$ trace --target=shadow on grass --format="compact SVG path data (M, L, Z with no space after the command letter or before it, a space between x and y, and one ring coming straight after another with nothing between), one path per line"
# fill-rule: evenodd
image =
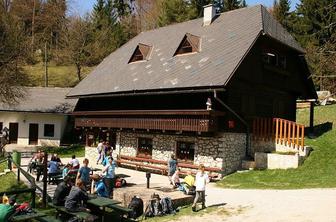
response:
M309 133L308 136L310 138L317 138L328 132L332 130L333 124L332 122L324 122L326 123L322 123L314 126L313 130L313 134ZM308 127L305 128L306 132L310 132L310 128Z

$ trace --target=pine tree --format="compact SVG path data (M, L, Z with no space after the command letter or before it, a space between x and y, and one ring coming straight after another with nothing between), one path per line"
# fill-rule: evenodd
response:
M224 11L228 11L240 8L242 7L241 0L224 0Z
M290 7L290 1L288 0L274 0L273 7L273 16L287 29L289 29L289 23L290 11L289 13Z
M178 23L186 21L191 19L197 17L197 10L191 2L183 0L164 0L162 4L162 12L159 18L159 26L163 26L168 25L174 23Z
M241 6L242 8L247 7L247 5L246 0L244 0L241 2Z

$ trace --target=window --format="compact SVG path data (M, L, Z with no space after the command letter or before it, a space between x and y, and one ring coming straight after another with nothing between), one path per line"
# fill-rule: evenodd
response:
M152 157L152 139L150 138L138 138L138 151L137 156L141 157L150 158Z
M278 64L279 68L284 69L286 69L286 57L284 56L279 56L278 60Z
M187 33L182 40L175 53L174 52L174 56L177 55L187 54L188 53L199 52L200 37L192 35L188 33Z
M262 59L265 64L269 65L283 69L286 69L286 56L280 55L273 53L263 53Z
M47 137L54 137L54 124L44 124L44 136Z
M195 145L194 143L186 142L177 142L177 146L176 153L177 159L182 160L188 162L193 162L194 160L195 149Z
M134 62L148 60L150 53L152 47L144 44L139 43L132 55L128 63L132 63Z

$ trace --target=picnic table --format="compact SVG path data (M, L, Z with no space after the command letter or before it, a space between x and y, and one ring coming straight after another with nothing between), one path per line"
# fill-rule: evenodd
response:
M106 207L110 207L117 204L119 204L122 202L108 198L102 197L96 196L98 197L92 197L91 195L91 199L87 201L87 203L100 208L101 207L103 211L102 220L104 222L105 220L105 209Z

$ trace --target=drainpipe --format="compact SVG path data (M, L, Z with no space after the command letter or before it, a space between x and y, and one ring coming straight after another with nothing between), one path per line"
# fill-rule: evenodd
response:
M238 114L226 104L219 98L217 96L217 92L218 91L214 90L214 96L215 100L216 100L223 106L228 110L236 117L241 121L246 128L246 146L245 155L247 158L248 154L248 151L250 147L250 131L248 123Z

